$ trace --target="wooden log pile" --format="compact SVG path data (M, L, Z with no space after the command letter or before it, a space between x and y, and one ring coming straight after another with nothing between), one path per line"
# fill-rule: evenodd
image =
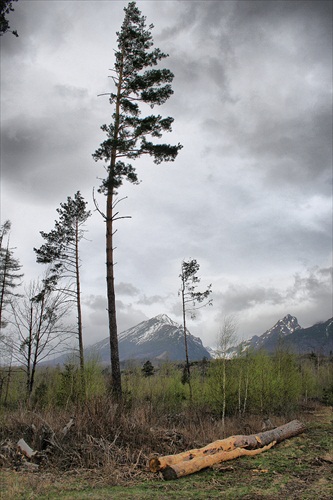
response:
M266 451L276 444L304 432L305 428L304 424L297 420L294 420L288 423L270 430L256 434L248 435L236 435L222 440L218 440L202 448L190 450L179 454L159 457L155 456L150 458L149 463L150 472L161 472L164 479L169 480L176 479L199 471L212 465L237 458L245 455L252 456Z

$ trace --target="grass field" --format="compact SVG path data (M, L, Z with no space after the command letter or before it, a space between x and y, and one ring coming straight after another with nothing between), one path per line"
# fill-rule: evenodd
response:
M305 414L303 420L307 426L306 432L299 436L280 443L265 453L252 457L243 457L214 467L175 481L164 481L160 475L152 473L140 466L107 471L105 467L101 470L73 469L63 473L50 470L42 470L35 472L20 472L4 468L0 471L1 477L0 497L7 500L14 499L94 499L98 500L109 499L119 500L132 499L211 499L215 498L236 499L315 499L326 500L333 498L333 415L331 407L321 407L310 413Z

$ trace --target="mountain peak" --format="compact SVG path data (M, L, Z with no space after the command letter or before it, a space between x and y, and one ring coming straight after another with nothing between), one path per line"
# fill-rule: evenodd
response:
M275 326L284 327L284 333L286 334L294 332L296 330L300 329L301 327L298 322L297 318L289 314L287 314L283 319L279 320L273 328L275 328Z
M270 353L275 352L279 346L284 348L289 349L298 354L308 353L317 351L328 356L333 347L333 322L332 318L325 322L319 323L307 328L302 328L299 324L297 318L288 314L278 321L275 325L260 336L255 336L238 345L230 348L230 354L234 355L239 351L244 352L250 349L257 351L263 349Z
M167 324L169 324L175 326L177 326L177 323L176 323L172 320L165 314L160 314L151 319Z
M184 344L184 336L182 326L169 318L166 314L160 314L125 331L120 333L118 337L120 357L121 361L131 359L158 359L181 360L185 359ZM198 360L210 356L199 338L195 337L188 332L188 344L189 356L191 360Z

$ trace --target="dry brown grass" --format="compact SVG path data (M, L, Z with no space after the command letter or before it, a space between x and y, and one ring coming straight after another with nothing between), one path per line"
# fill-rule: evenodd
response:
M55 469L65 471L81 469L106 469L110 475L110 480L116 474L115 481L119 480L117 470L121 469L122 478L126 480L126 469L130 477L135 471L145 470L148 459L152 453L163 454L172 454L202 446L217 439L236 434L249 434L261 431L262 419L257 416L251 416L246 419L233 418L227 419L223 428L221 422L202 410L189 409L181 414L158 416L158 412L151 411L151 406L143 405L128 409L125 405L114 404L108 397L100 397L79 406L67 410L55 409L36 412L23 409L12 412L4 412L1 416L0 446L9 442L13 447L21 437L34 449L40 452L34 460L38 462L40 470L50 470ZM3 466L19 469L22 465L22 458L15 453L7 453L1 450ZM63 428L73 416L76 422L65 437L62 433ZM285 423L286 419L272 418L273 423L277 426Z

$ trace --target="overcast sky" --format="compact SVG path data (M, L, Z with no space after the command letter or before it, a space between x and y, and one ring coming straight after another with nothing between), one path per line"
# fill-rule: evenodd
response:
M162 64L174 72L173 95L165 105L155 108L156 113L175 118L173 132L164 136L165 142L184 145L175 162L156 165L147 158L136 164L141 185L124 185L118 195L127 198L118 205L122 215L132 215L131 219L118 221L116 239L116 274L118 329L122 331L162 312L176 321L181 322L181 309L178 295L180 266L183 259L196 258L199 264L202 289L212 282L214 306L202 310L195 321L189 321L190 332L201 337L204 345L214 345L222 317L232 314L237 317L239 338L244 339L263 332L288 313L297 317L301 326L306 327L332 317L332 2L315 0L206 1L138 1L137 6L153 25L154 45L170 55ZM108 336L106 304L104 222L92 203L92 188L97 189L104 174L103 162L95 163L91 156L105 137L99 126L111 121L112 108L106 98L97 95L112 90L111 72L117 33L121 26L127 1L42 1L18 0L9 19L11 27L19 32L19 39L8 33L1 38L1 222L12 220L11 243L23 267L26 283L42 274L43 266L36 264L33 249L44 243L38 231L51 231L59 204L80 189L93 213L86 226L88 239L81 244L85 342L90 344ZM100 194L97 201L104 211L105 198Z

